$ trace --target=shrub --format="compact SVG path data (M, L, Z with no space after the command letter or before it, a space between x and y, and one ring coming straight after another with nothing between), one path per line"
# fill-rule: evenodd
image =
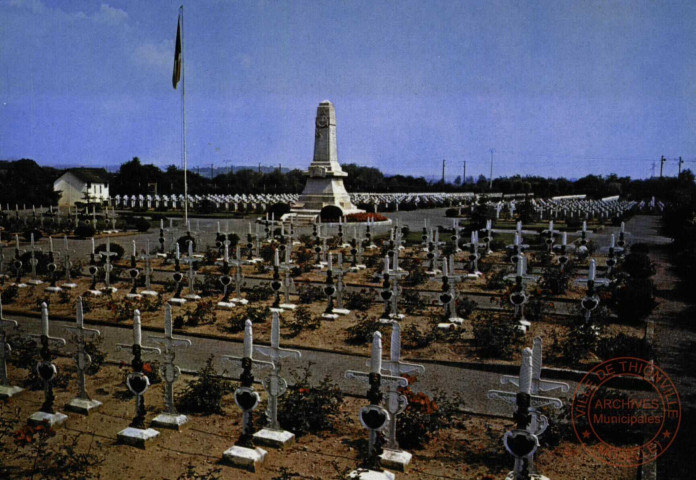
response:
M564 341L560 345L559 358L562 362L572 366L577 366L592 353L596 351L598 342L598 338L591 324L587 324L582 320L578 320L570 330Z
M270 206L267 211L270 218L272 215L276 220L280 220L282 216L290 212L291 208L289 204L280 202L281 203L276 203Z
M33 233L33 238L35 242L37 242L41 239L43 235L42 235L41 231L35 228L29 228L24 231L23 234L25 241L30 242L31 240L31 236Z
M656 305L653 294L653 282L648 278L630 278L616 285L613 295L613 304L619 319L626 322L635 322L646 317L653 310Z
M495 318L490 315L481 315L473 321L473 345L479 348L480 355L486 357L502 357L511 355L521 343L524 335L517 325L508 319L499 318Z
M372 304L373 297L371 292L367 292L364 288L360 292L356 292L348 293L344 295L344 303L347 309L352 310L362 311L363 312L368 310Z
M200 324L214 324L217 318L215 308L215 303L212 301L201 301L196 304L195 310L188 311L184 314L186 325L194 327Z
M192 247L194 252L196 249L196 242L194 237L190 235L185 235L178 238L177 241L180 251L182 254L188 252L188 241L192 242Z
M457 208L448 208L447 210L446 208L445 215L447 217L457 217L459 214L459 209Z
M110 242L109 248L112 253L111 262L120 260L124 256L125 252L124 248L118 243ZM95 247L95 256L107 251L105 242L104 244L100 244ZM113 271L111 277L114 277ZM99 270L103 271L102 269Z
M541 286L552 294L555 295L559 295L565 293L568 287L570 277L568 273L569 269L566 265L566 268L562 271L558 268L551 267L544 270L541 282Z
M138 309L137 303L130 300L124 299L122 300L109 300L106 304L106 308L112 312L113 318L119 321L125 320L133 318L135 310Z
M147 376L151 385L154 385L162 382L162 379L160 371L160 365L158 361L149 361L144 363L142 369L143 373Z
M0 295L1 304L6 305L12 303L18 298L19 288L15 285L6 285L3 289Z
M98 336L94 338L85 340L85 351L91 358L91 363L85 372L88 375L96 375L106 360L106 352L101 347L104 341L102 336Z
M293 317L284 322L284 326L290 330L289 337L296 337L302 330L306 328L311 330L315 330L320 327L320 317L316 316L312 316L311 312L308 306L302 305L295 309Z
M326 298L321 288L317 286L308 285L304 285L298 288L299 304L310 304L314 302Z
M96 232L95 228L91 224L83 223L79 223L77 227L75 228L74 233L78 238L82 239L94 236Z
M417 326L413 324L409 324L402 329L402 348L410 350L424 348L431 344L435 339L433 332L423 333L419 330Z
M628 254L620 265L620 269L624 272L628 273L633 279L646 279L655 274L655 267L647 254L643 253L637 253L633 250L632 253Z
M458 317L463 318L467 318L477 307L477 303L463 296L458 296L456 300L456 312Z
M428 278L425 274L421 261L415 258L407 258L401 261L401 267L405 270L409 272L409 274L402 283L406 286L410 286L414 287L423 284Z
M396 434L400 447L407 449L422 448L434 438L436 437L441 429L454 424L454 417L457 407L463 402L439 395L434 399L424 392L414 392L411 388L411 384L415 381L415 377L403 376L409 380L409 386L398 388L399 393L407 398L408 404L406 408L398 417Z
M278 410L278 417L282 427L294 433L298 436L310 433L314 433L333 429L338 416L343 399L342 392L336 383L332 382L328 374L316 387L312 387L310 383L312 362L299 371L293 372L295 379L295 385L289 388L285 395L279 397Z
M136 229L140 232L147 232L151 227L151 223L147 220L145 218L139 217L137 219L136 217L134 224Z
M501 269L486 275L486 283L484 288L487 290L500 290L506 288L506 282L504 278L506 274L505 269Z
M259 302L267 300L273 296L274 292L270 286L271 285L265 284L266 283L252 287L248 292L246 297L249 302Z
M237 333L243 331L245 327L246 318L252 321L252 323L257 324L265 322L269 311L268 307L247 306L244 310L234 309L226 324L220 328L224 331L227 331L231 333Z
M346 329L348 335L346 342L350 344L361 345L372 342L373 334L376 331L381 331L383 334L385 329L385 324L380 323L378 319L373 317L369 317L365 314L361 315L358 315L358 319L356 323Z
M418 315L422 313L424 305L419 293L417 289L402 289L401 302L400 304L406 314L411 315Z
M646 343L644 338L629 335L620 333L612 337L601 338L597 345L596 351L598 356L604 360L617 357L627 357L625 356L648 358L652 356L652 348Z
M198 373L197 377L188 383L183 391L179 396L177 400L177 405L180 410L185 413L198 413L203 415L218 414L223 414L222 401L224 395L233 391L233 389L230 382L217 375L213 366L214 355L210 355L205 364Z

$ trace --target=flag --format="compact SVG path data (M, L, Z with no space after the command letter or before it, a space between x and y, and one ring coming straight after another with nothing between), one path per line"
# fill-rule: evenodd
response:
M177 26L177 30L175 50L173 72L172 76L172 80L173 88L176 89L181 77L182 64L181 31L181 16L179 16Z

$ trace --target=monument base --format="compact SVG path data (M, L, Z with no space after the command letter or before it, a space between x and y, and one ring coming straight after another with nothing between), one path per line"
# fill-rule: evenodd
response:
M333 313L340 315L347 315L351 313L351 310L350 310L343 308L334 308L333 311Z
M172 305L180 306L186 303L186 299L180 298L172 298L168 300L168 303Z
M68 416L62 413L58 412L52 414L39 411L31 415L31 416L28 420L28 424L35 426L40 425L47 425L50 427L59 427L67 420Z
M142 297L142 295L137 293L128 293L126 296L127 299L136 300L140 300Z
M172 429L179 430L188 422L188 416L181 414L161 413L155 417L152 421L152 425L156 427L168 428Z
M339 315L335 313L324 313L320 316L324 319L333 321L340 317L339 316Z
M351 266L349 270L349 271L353 273L356 273L367 268L366 265L362 264L358 264L354 266Z
M0 385L0 400L8 399L18 394L24 390L21 387L15 386L10 386Z
M348 476L349 479L362 480L395 480L395 476L393 473L386 471L377 471L365 469L359 469L351 472Z
M528 480L549 480L549 478L543 475L539 474L530 474L528 478L530 479ZM514 471L512 471L507 475L505 480L515 480L516 476Z
M185 298L186 299L190 301L196 301L201 299L201 297L199 295L195 294L188 294L190 295L186 295Z
M102 402L95 400L78 398L74 398L65 406L66 410L81 414L88 415L90 411L95 409L102 405Z
M449 322L454 323L461 325L464 321L464 319L460 317L451 317L447 320L449 320Z
M252 435L255 444L263 445L275 448L283 449L293 444L295 440L295 435L290 432L282 430L276 430L265 428Z
M440 275L442 273L441 270L437 269L433 270L429 270L425 272L427 275L432 276Z
M140 292L141 295L147 297L156 297L160 294L156 291L150 290L145 290Z
M108 295L116 293L118 290L117 288L113 287L107 287L103 289L103 292Z
M127 428L117 433L117 438L118 442L124 444L137 447L145 450L147 442L159 436L159 432L151 428L143 429L128 427Z
M402 314L390 314L388 318L380 318L379 321L380 323L389 324L393 323L395 321L400 321L404 319L406 315Z
M288 310L293 311L298 307L294 304L290 304L284 303L285 304L280 304L279 307L284 310Z
M13 283L12 285L18 288L27 288L28 286L27 284L23 283L19 282L21 283Z
M217 303L217 307L218 309L227 310L231 310L235 308L236 304L232 302L225 302L221 301Z
M98 290L88 290L86 293L90 296L101 296L102 294L102 292Z
M402 472L406 472L410 464L412 456L410 453L403 450L399 450L387 449L385 448L380 456L380 465L386 468L391 468Z
M248 304L248 300L240 297L235 298L231 299L231 301L237 304L244 305Z
M223 453L223 460L236 467L245 469L255 473L265 459L267 452L260 448L250 448L234 445Z
M52 293L58 293L62 291L62 288L57 286L50 286L45 288L45 292Z
M61 284L61 288L66 289L74 289L78 287L78 285L74 283L63 283L65 284Z
M36 279L32 279L27 282L27 284L34 286L40 285L44 283L43 281Z
M438 323L437 328L441 330L446 330L451 331L456 330L460 328L460 324L445 322L441 322L443 323Z

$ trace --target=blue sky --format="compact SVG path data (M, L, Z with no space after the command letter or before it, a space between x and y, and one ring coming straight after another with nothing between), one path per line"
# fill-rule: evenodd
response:
M489 174L490 149L494 149L494 176L520 174L576 177L591 173L649 177L653 160L683 156L692 170L696 165L696 2L687 1L386 1L200 1L185 4L185 67L188 165L269 165L305 168L312 159L315 109L320 101L330 99L337 108L339 162L375 166L389 173L440 175L442 158L447 160L448 178L460 173L467 160L467 175ZM179 1L110 1L110 3L37 0L0 0L0 159L32 158L43 164L113 165L137 156L144 162L163 166L181 163L181 95L170 86ZM665 174L676 174L676 160L665 164Z

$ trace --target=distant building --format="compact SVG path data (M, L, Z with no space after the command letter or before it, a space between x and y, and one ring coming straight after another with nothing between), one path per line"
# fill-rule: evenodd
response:
M60 197L58 203L58 207L68 207L73 206L77 203L101 203L107 201L109 197L109 193L108 172L102 168L75 168L68 170L54 182L53 187L55 192L60 192Z

